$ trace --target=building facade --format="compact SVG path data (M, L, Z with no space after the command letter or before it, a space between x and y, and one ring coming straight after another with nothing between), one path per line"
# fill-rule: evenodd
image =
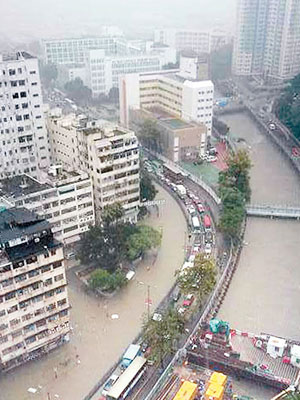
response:
M87 173L78 171L70 173L64 170L59 166L55 166L50 168L48 173L43 173L40 182L27 175L22 175L2 180L0 190L0 197L8 202L13 206L20 207L24 207L34 212L40 216L48 220L51 226L54 237L65 245L70 244L80 239L80 235L88 230L90 225L94 225L95 221L95 216L93 194L93 188L91 179Z
M70 329L69 320L69 306L62 244L54 239L49 223L45 220L38 217L33 213L23 208L13 208L0 212L0 366L0 370L8 370L27 361L34 359L46 353L60 344L68 340L68 334Z
M237 26L234 44L233 61L233 73L237 75L242 75L246 76L255 75L259 75L264 78L269 78L279 80L283 80L291 78L300 72L300 0L294 0L284 1L282 0L239 0L237 4Z
M121 34L116 36L107 35L96 37L79 38L57 39L43 40L42 44L45 62L55 64L85 64L85 55L86 51L94 49L103 49L107 55L119 55L126 54L127 50L126 40Z
M15 55L0 55L0 179L24 173L29 173L37 178L40 169L49 167L50 163L50 153L47 132L43 112L43 105L38 63L37 59L24 52L20 52Z
M87 172L92 180L93 184L96 215L100 216L102 208L119 201L122 205L125 212L125 218L132 221L136 220L140 199L139 156L139 145L134 132L109 122L101 120L97 121L89 121L87 117L71 114L66 116L50 112L47 119L47 125L50 133L53 152L52 156L56 163L61 163L66 169L75 170L79 169Z
M188 79L185 78L187 71L183 72L178 70L177 72L169 71L159 71L154 73L136 74L128 74L120 78L120 121L123 126L129 126L129 116L130 110L149 109L157 107L182 120L188 122L192 121L204 125L207 131L207 135L211 136L212 126L213 108L214 86L211 81L203 81Z
M215 30L210 31L192 30L161 29L154 30L154 41L160 43L173 47L180 52L186 50L190 50L195 52L198 54L205 53L209 53L225 45L230 42L230 38L228 34L224 32Z

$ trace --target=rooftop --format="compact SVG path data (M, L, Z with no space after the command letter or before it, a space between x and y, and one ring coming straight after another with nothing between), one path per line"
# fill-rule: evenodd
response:
M33 234L39 232L50 229L50 225L48 221L40 217L36 214L24 208L11 208L0 212L0 244L4 244L9 241Z
M193 126L193 125L183 121L179 119L173 118L169 118L171 119L166 119L158 121L163 125L164 125L173 130L175 130L187 128Z
M44 190L52 188L49 184L41 183L28 175L24 174L22 175L16 176L9 178L4 179L0 181L0 196L6 197L11 197L15 198Z
M0 62L1 60L1 59L6 62L9 61L19 61L23 59L31 59L35 58L35 57L26 52L19 52L15 53L6 53L0 54Z

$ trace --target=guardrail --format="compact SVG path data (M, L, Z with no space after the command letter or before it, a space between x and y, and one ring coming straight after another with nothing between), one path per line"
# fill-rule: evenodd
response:
M221 200L215 191L207 184L200 178L191 173L187 170L179 165L173 162L162 155L158 153L155 153L147 149L144 150L154 157L162 161L166 164L176 168L194 182L203 188L212 198L216 203L218 206L221 202Z

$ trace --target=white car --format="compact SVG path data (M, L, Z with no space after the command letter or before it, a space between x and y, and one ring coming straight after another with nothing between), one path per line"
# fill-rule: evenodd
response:
M212 249L212 247L210 243L207 243L205 246L205 254L207 255L211 255Z
M189 214L193 214L196 213L196 209L195 208L193 205L189 205L187 208L187 212L188 210Z

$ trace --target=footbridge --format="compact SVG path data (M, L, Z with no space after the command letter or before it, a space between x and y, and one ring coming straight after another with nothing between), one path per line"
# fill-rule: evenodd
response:
M300 218L300 207L281 206L257 205L251 205L253 204L246 206L246 212L247 216L265 217L274 218L280 218L295 219L299 220Z

